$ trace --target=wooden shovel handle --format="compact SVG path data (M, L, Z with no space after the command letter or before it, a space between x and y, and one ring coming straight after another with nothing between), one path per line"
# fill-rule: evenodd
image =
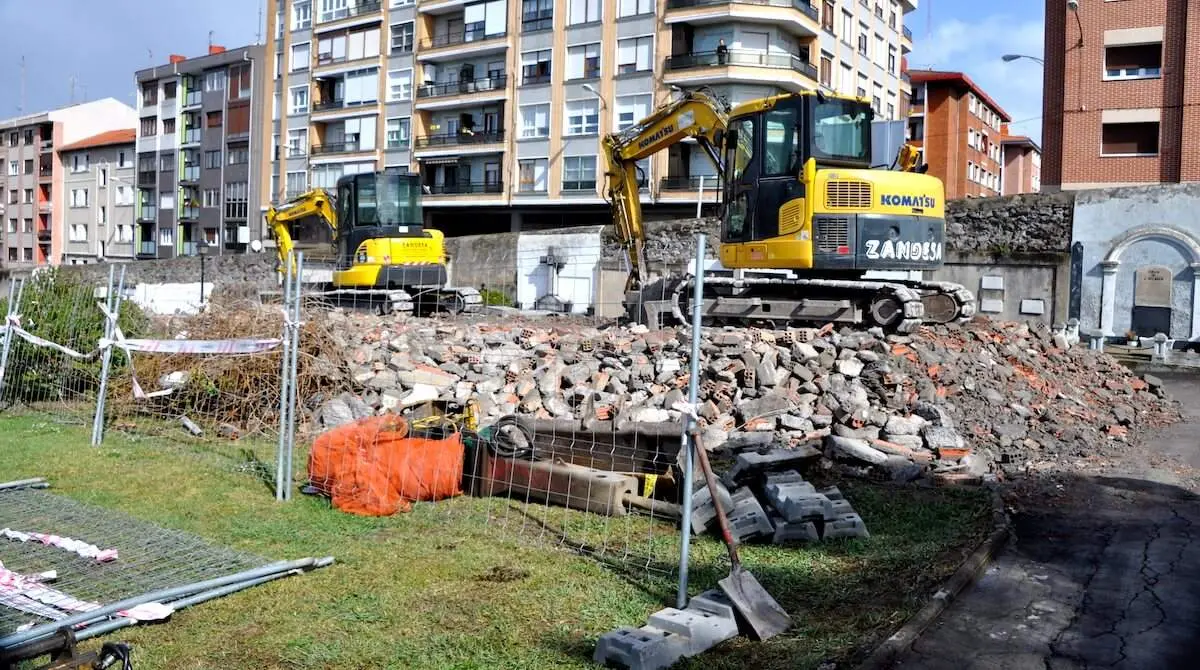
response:
M708 489L713 503L723 539L727 547L733 571L740 569L740 562L736 547L725 512L722 508L718 494L716 480L709 462L707 452L704 448L698 431L693 429L690 433L693 450L706 479ZM686 485L691 486L690 481Z

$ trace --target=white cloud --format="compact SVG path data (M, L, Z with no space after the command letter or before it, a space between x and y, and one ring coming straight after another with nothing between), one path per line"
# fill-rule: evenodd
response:
M1041 58L1044 46L1044 26L1041 21L1021 20L1007 14L994 14L978 21L948 20L937 23L928 38L917 37L908 59L910 71L925 68L965 72L1015 120L1011 132L1041 138L1043 70L1039 63L1027 59L1005 62L1000 58L1009 52Z

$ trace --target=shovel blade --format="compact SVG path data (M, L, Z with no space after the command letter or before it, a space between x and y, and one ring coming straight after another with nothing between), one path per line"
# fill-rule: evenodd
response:
M729 576L719 581L720 588L729 598L737 611L747 624L752 635L757 640L766 640L787 630L792 624L791 618L778 602L766 591L752 574L739 567L733 570Z

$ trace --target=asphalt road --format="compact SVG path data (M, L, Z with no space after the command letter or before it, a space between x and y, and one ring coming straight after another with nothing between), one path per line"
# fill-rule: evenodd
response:
M1141 467L1134 460L1118 475L1064 480L1061 495L1013 516L1015 537L975 585L960 596L894 668L938 670L1056 670L1101 668L1163 670L1200 668L1200 498L1185 490L1171 471ZM1200 468L1200 376L1170 377L1162 375L1171 393L1185 405L1185 421L1163 430L1146 447Z

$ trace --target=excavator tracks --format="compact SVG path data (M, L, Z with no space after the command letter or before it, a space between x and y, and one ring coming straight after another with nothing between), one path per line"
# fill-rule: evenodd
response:
M484 307L482 296L476 289L468 287L455 287L420 289L341 289L314 286L305 288L303 295L306 305L373 313L378 315L407 314L424 317L439 313L447 313L453 315L465 315L481 313ZM282 298L281 294L273 293L269 296ZM267 302L268 294L263 294L263 300Z
M911 333L923 325L966 321L975 315L976 305L973 294L960 284L928 281L773 277L749 277L739 278L716 276L704 278L701 316L703 325L765 326L778 328L833 323L881 327L888 332ZM680 324L690 325L694 314L695 278L690 276L657 280L627 301L627 310L632 318L652 327Z

